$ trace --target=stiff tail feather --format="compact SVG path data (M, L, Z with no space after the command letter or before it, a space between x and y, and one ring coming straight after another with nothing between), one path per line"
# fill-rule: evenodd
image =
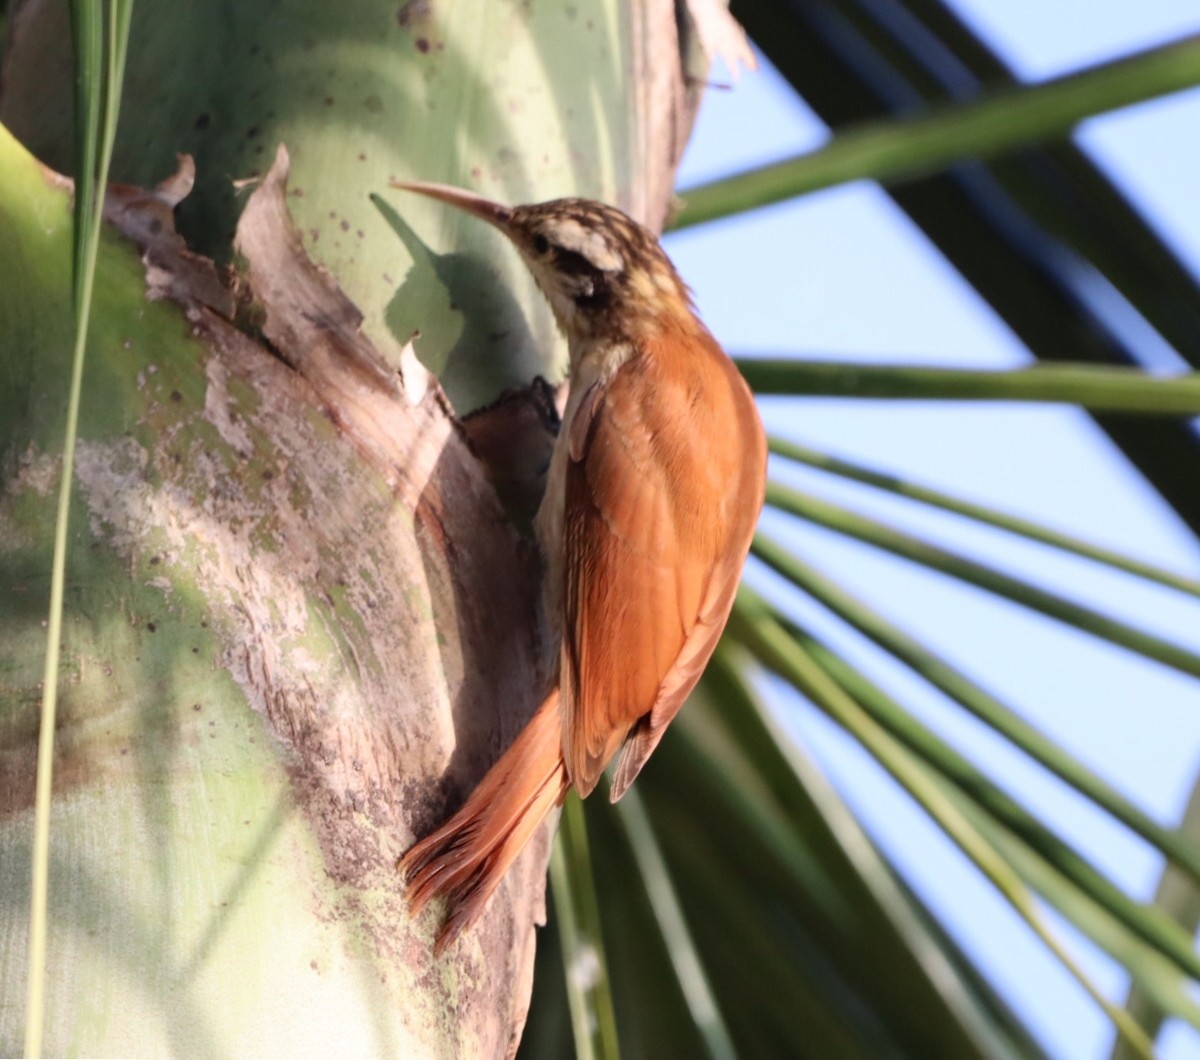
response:
M557 691L552 692L508 749L480 782L461 809L438 830L415 845L399 860L398 867L409 888L408 902L414 916L434 897L445 896L448 904L447 918L436 940L435 951L438 955L478 918L503 876L548 813L562 801L570 784L562 756L562 740Z

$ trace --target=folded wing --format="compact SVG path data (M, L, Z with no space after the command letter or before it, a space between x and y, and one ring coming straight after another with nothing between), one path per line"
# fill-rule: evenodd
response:
M765 478L765 442L750 392L734 367L707 332L697 328L661 335L646 355L629 359L581 408L586 419L571 426L572 455L567 467L563 544L563 610L562 705L564 720L564 756L572 780L584 796L591 791L609 760L624 746L612 793L615 801L633 780L700 675L725 624L761 505Z

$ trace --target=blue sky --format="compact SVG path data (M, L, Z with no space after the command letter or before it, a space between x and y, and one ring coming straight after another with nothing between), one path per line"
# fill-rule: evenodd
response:
M864 183L819 193L739 219L671 236L666 243L712 329L730 351L993 367L1023 365L1029 355L1000 320L878 188ZM1200 768L1200 691L1193 680L820 530L779 520L765 524L887 616L898 621L1049 733L1163 822L1176 823ZM762 403L767 426L781 434L1046 523L1198 577L1200 554L1192 537L1088 418L1067 408L775 401ZM858 748L815 711L778 690L778 710L880 843L996 981L1056 1056L1106 1057L1112 1037L1108 1021L974 871ZM1102 868L1139 897L1151 897L1162 865L1146 848L868 646L758 571L758 583L797 612L1032 808L1045 814ZM1087 3L1079 0L955 0L955 5L1022 77L1036 81L1200 30L1200 6L1192 0ZM1171 594L822 476L778 468L781 477L1029 577L1200 651L1200 605ZM1200 277L1200 209L1196 208L1196 174L1200 172L1200 91L1192 91L1087 122L1076 139L1126 189L1196 275ZM728 91L710 91L684 166L680 187L820 145L828 133L771 69L765 68ZM1071 948L1110 996L1123 997L1125 978L1104 955L1064 927ZM1172 1026L1161 1039L1167 1060L1200 1057L1200 1035Z

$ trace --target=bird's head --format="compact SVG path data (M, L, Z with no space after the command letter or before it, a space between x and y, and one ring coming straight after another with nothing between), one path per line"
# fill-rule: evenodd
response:
M518 250L550 304L558 324L571 345L600 337L633 338L639 325L656 315L691 305L688 292L652 233L616 208L591 200L571 198L509 208L453 186L419 182L393 182L391 186L435 198L477 216L502 231Z

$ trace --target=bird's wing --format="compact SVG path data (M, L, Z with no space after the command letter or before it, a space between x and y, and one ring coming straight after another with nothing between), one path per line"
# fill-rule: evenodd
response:
M585 397L569 429L563 532L563 670L564 755L572 780L583 795L590 792L610 758L626 743L614 796L618 796L638 772L705 666L727 618L762 499L766 455L761 426L747 387L715 342L704 332L687 343L664 342L631 359Z

